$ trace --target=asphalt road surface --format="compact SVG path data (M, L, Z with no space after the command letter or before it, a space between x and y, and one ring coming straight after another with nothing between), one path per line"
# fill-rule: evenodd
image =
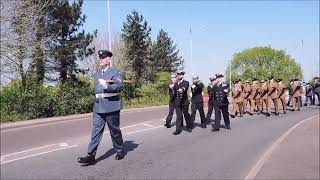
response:
M272 178L287 177L284 173L280 174L274 167L284 167L286 163L274 161L267 161L258 168L259 162L264 162L263 159L273 145L290 130L289 137L295 132L302 129L302 125L309 120L316 122L312 127L319 124L319 106L308 106L297 112L287 111L286 116L282 113L278 116L272 115L268 117L261 115L250 116L246 114L241 118L231 119L231 131L223 128L218 132L210 132L211 127L203 129L198 126L191 133L184 131L178 137L172 134L176 126L168 129L163 126L167 111L167 107L121 112L121 125L127 153L124 159L120 161L115 160L115 153L112 149L112 145L107 128L98 150L96 165L82 167L77 161L77 157L86 155L87 146L89 141L92 124L92 118L84 118L45 124L1 130L1 179L243 179L247 177L256 178L266 178L266 172L274 172ZM312 167L305 166L309 163L304 161L303 168L309 173L303 174L300 178L319 179L319 171L315 170L313 166L319 166L319 144L304 149L307 156L317 162L311 162ZM282 148L274 153L284 151L290 154L290 149L295 147L287 146L284 141L278 144ZM315 131L315 136L305 136L314 144L319 141L319 131ZM196 122L199 126L200 121L197 113ZM292 156L296 155L297 151L292 150ZM294 168L300 168L298 162ZM302 133L309 131L307 127ZM269 158L274 160L274 155ZM301 137L299 141L305 141ZM301 122L301 126L296 125ZM257 170L254 174L252 170Z

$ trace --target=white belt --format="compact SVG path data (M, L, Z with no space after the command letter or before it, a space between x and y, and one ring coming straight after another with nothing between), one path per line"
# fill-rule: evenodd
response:
M102 93L100 94L95 94L96 98L102 98L116 96L119 94L117 93Z

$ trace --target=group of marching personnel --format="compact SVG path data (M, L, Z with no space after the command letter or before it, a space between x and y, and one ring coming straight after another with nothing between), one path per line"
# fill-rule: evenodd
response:
M222 74L217 74L210 78L210 83L207 88L209 97L208 102L208 111L206 116L204 110L204 103L202 94L204 86L204 84L200 81L198 76L193 76L190 88L192 94L191 99L191 114L189 114L189 105L190 103L188 97L189 82L183 79L184 72L179 70L176 74L171 75L171 82L169 86L170 101L169 102L169 113L164 124L167 128L171 128L171 122L173 115L175 109L176 113L176 131L172 132L175 136L182 132L183 122L183 116L186 122L186 131L191 132L194 126L196 111L199 111L201 122L201 128L206 128L210 121L214 109L215 121L212 131L219 131L221 118L221 114L223 115L226 129L231 129L229 117L234 118L238 115L242 116L247 113L250 115L257 114L264 114L269 117L271 112L271 107L273 107L275 116L280 114L280 108L285 115L288 104L288 107L292 99L292 111L300 111L302 104L302 100L301 96L303 91L303 87L299 79L291 79L289 87L287 87L281 78L276 80L272 76L268 77L268 80L259 80L253 77L252 82L246 80L243 85L241 79L234 80L231 89L230 89L228 84L226 83ZM315 78L313 85L305 87L305 92L306 96L305 107L307 104L309 98L312 105L314 104L316 95L319 103L320 89L318 78ZM228 107L229 105L228 94L231 91L232 97L232 111L229 115ZM289 99L287 104L286 100L286 95L285 91L289 88Z

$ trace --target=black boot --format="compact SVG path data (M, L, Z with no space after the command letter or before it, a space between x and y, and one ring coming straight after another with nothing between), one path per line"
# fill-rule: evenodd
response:
M93 155L89 155L89 154L85 157L80 157L78 158L78 162L82 164L91 165L95 163L95 156Z
M124 158L125 154L124 156L124 153L117 153L116 157L115 158L116 160L120 160Z

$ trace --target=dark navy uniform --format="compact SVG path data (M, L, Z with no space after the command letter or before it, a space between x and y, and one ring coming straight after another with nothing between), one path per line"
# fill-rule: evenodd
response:
M198 110L200 115L201 121L201 126L202 128L206 128L206 121L203 106L203 100L202 91L204 87L203 83L199 82L194 82L191 86L192 97L191 100L191 120L193 124L195 121L196 111Z
M176 82L173 89L175 93L175 98L174 96L173 104L174 104L177 116L176 125L176 130L173 134L178 135L176 134L180 134L182 130L182 126L183 116L184 116L186 123L187 130L189 131L193 128L193 124L192 124L190 115L188 111L189 105L190 103L188 99L187 92L187 91L189 87L189 82L184 80L177 81L179 82ZM179 74L179 73L180 72L176 73Z
M174 111L174 106L173 102L176 95L174 90L172 90L174 89L169 87L168 89L169 93L169 111L168 115L166 119L166 123L163 125L166 126L168 128L172 127L171 126L171 123Z
M214 96L214 100L215 118L215 124L213 129L211 130L214 131L219 131L221 119L221 113L222 113L224 120L225 125L227 129L231 129L230 126L229 114L228 110L229 102L227 98L230 90L229 87L229 85L224 82L220 82L213 86ZM224 76L220 74L220 75L217 76L217 78L221 78Z
M207 87L209 99L208 100L208 111L206 117L207 124L210 124L210 122L214 106L214 91L213 86L215 85L211 84ZM211 77L210 79L212 82L215 81L215 78Z
M95 74L94 79L94 91L96 98L94 105L93 112L93 126L92 131L91 140L88 147L88 157L79 158L78 162L85 164L90 164L94 162L98 146L102 138L105 126L107 123L111 137L114 149L117 152L116 159L121 159L124 157L123 144L122 134L120 128L120 111L122 108L122 104L118 95L123 89L123 84L122 73L118 70L111 67L107 67L106 69L100 70ZM99 50L99 55L100 59L104 59L113 56L111 52L103 50ZM112 80L115 82L109 84L104 80Z

